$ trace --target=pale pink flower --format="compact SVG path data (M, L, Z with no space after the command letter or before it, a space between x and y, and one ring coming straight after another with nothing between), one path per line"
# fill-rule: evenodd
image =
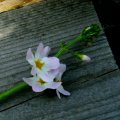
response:
M47 82L43 80L37 75L34 76L30 78L23 78L24 82L25 82L30 86L31 86L33 91L36 92L41 92L47 89L57 89L61 84L61 82L52 82L54 81L50 82Z
M30 47L29 50L28 48L26 59L32 66L32 70L31 73L33 76L37 74L38 74L39 77L47 82L53 81L53 80L57 74L58 72L57 68L60 66L60 63L58 58L54 57L47 57L50 50L51 49L47 46L48 47L44 47L42 43L40 43L36 51L35 56L33 54Z
M23 78L24 82L25 82L30 86L31 86L34 92L41 92L47 89L56 89L56 92L59 98L61 98L60 95L60 93L64 95L65 95L69 96L70 94L69 92L65 90L61 84L62 84L62 82L61 78L66 69L66 65L64 64L60 64L59 59L55 57L47 57L50 50L51 49L47 46L48 47L44 47L42 43L40 43L35 53L35 55L34 56L30 48L29 49L27 52L26 60L32 65L31 75L32 73L33 77L29 78Z

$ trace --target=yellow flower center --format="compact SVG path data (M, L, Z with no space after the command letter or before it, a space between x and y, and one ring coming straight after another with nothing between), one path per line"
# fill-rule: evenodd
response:
M38 59L38 60L35 61L36 67L40 69L41 70L44 65L44 63Z
M41 79L40 78L37 82L41 84L42 85L46 83L46 82Z

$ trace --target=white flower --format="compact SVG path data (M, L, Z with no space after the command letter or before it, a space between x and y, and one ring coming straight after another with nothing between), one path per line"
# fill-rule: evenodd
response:
M61 79L63 74L66 70L66 65L64 64L60 64L60 65L59 69L58 67L59 71L55 79L56 82L61 82L62 80ZM59 99L61 99L60 94L60 93L64 95L69 96L71 94L69 92L64 89L62 85L60 85L56 90L57 95Z
M42 43L40 43L36 51L35 55L34 56L30 48L29 49L27 52L26 60L32 65L31 75L32 73L33 77L29 78L23 78L24 82L25 82L30 86L31 86L34 92L41 92L47 89L56 89L56 92L59 98L61 98L60 95L60 93L64 95L65 95L69 96L70 94L69 92L65 90L61 84L62 84L61 79L62 76L66 69L66 65L64 64L60 64L59 59L55 57L47 57L50 50L51 49L47 46L48 47L44 47Z
M32 70L31 73L33 76L37 74L38 74L38 76L42 79L47 82L53 81L53 80L58 72L57 68L60 66L59 59L55 57L47 57L50 50L51 49L47 46L48 47L44 47L42 43L40 43L35 54L35 57L33 54L30 47L29 50L28 48L26 59L32 66Z
M41 92L47 89L57 89L61 84L61 82L52 82L54 81L50 82L47 82L41 79L39 76L36 75L30 78L23 78L24 82L25 82L30 86L31 86L33 91L36 92Z

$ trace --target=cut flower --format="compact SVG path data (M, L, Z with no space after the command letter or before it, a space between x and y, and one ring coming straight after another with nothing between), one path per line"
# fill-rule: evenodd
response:
M33 54L30 47L29 50L28 48L26 59L32 66L32 69L31 74L34 75L38 74L39 77L47 82L52 81L53 81L53 80L55 77L57 73L57 70L56 70L60 65L59 59L56 57L47 57L50 50L51 49L47 46L48 47L44 47L42 43L40 43L35 54L35 57Z
M70 94L69 92L64 89L62 85L62 81L61 78L63 74L66 70L66 65L64 64L60 64L60 62L58 58L56 57L48 57L48 52L49 54L50 49L47 45L47 47L44 47L42 43L40 43L35 53L35 55L34 56L31 50L31 48L28 49L26 59L32 66L32 68L31 73L33 77L27 78L23 78L23 81L27 83L30 87L31 86L33 91L36 92L41 92L47 89L56 89L56 92L59 98L61 98L60 95L60 93L64 95L69 96Z
M61 84L61 82L52 82L54 81L50 82L47 82L41 79L40 77L36 75L37 76L34 76L30 78L23 78L24 82L25 82L30 86L31 86L33 91L36 92L41 92L47 89L57 89Z

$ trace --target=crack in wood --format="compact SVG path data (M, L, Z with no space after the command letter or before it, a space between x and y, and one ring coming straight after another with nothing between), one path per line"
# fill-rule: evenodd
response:
M7 110L15 107L25 103L40 96L44 96L44 94L38 93L39 94L32 97L21 102L14 105L8 107L4 109L0 110L0 112L3 112ZM107 75L112 73L113 72L118 71L118 69L114 69L114 70L108 72L103 74L104 75L97 76L96 79L100 78L98 77L103 77ZM108 99L112 97L116 97L116 95L112 96L109 96L111 97L107 98ZM98 102L106 99L101 99L99 101L95 101ZM97 81L93 84L95 84L100 81L96 80ZM81 84L84 84L88 81L85 81ZM91 85L93 85L92 83ZM84 87L86 87L85 85ZM0 104L2 104L1 102ZM89 104L88 102L87 104ZM118 95L119 95L119 94L118 93Z

